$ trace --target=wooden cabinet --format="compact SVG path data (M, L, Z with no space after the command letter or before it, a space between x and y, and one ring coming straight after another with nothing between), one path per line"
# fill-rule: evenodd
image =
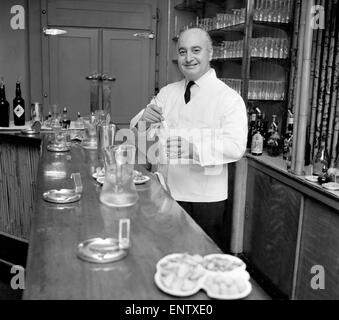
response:
M144 0L137 3L130 1L74 1L42 0L41 7L43 13L41 22L42 28L55 28L65 30L66 34L42 37L43 81L43 87L44 105L47 113L51 105L56 104L62 109L67 106L71 119L75 119L78 111L83 115L90 113L90 96L91 82L85 78L93 74L105 74L116 79L104 88L100 82L96 109L102 108L108 100L113 122L121 125L128 124L131 118L147 104L155 89L155 57L156 39L155 35L157 21L156 8L156 3L149 0Z
M339 299L339 206L339 201L336 209L330 207L311 198L306 196L303 219L299 259L299 263L296 288L296 299L316 300L327 299L325 300ZM311 282L313 277L322 276L319 272L312 272L313 267L319 267L323 268L324 274L324 288L320 288L316 289L311 287ZM319 283L318 279L316 282Z
M287 297L292 298L292 293L295 256L296 252L299 218L299 210L302 196L301 193L285 184L252 166L249 160L247 187L247 194L245 216L244 241L244 254L249 261L274 285Z
M302 178L294 176L282 170L277 170L257 159L249 157L248 162L247 189L244 228L243 255L250 270L253 270L252 276L263 281L265 287L278 297L298 300L319 299L339 299L339 236L339 198L334 193L328 192L319 185L309 183ZM319 284L319 279L323 275L324 288L316 288L311 285L312 281ZM323 270L324 274L320 274L319 267Z

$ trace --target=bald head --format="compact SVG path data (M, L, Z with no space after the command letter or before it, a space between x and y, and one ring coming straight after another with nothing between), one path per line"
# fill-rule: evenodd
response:
M195 27L196 28L192 28L182 31L179 36L177 45L179 45L180 41L182 41L182 38L188 36L188 37L193 34L201 36L206 42L208 50L213 50L213 42L208 32L201 28Z
M198 79L210 69L210 65L209 63L212 59L213 52L212 41L208 33L204 30L200 28L192 28L182 32L179 37L177 45L178 55L178 65L180 70L183 74L187 80L191 80L194 81Z

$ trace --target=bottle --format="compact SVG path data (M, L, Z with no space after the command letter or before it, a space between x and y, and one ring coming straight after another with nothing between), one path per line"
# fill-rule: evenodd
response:
M13 100L13 111L14 125L17 126L24 126L25 124L25 102L21 95L21 87L19 79L16 83L16 94L14 99Z
M9 113L10 107L8 101L6 100L5 87L4 81L2 77L0 87L0 127L9 127Z
M328 176L327 172L329 167L329 155L326 146L326 134L322 134L321 138L320 139L320 147L313 160L313 175L314 175L318 176L318 180L320 183L324 183L328 181Z
M284 138L283 147L283 159L286 160L287 153L289 152L290 144L291 139L293 139L293 126L294 120L292 112L289 109L288 111L288 116L286 133Z
M271 123L269 131L268 131L270 135L267 141L267 151L270 156L277 156L279 155L281 151L280 144L281 144L280 139L281 141L280 136L278 132L278 125L276 119L276 115L273 115L272 118L272 123Z
M68 129L70 126L70 118L69 120L67 114L67 110L66 106L63 110L63 116L61 121L61 125L63 129Z
M263 152L263 144L264 138L261 133L262 127L261 118L259 118L256 123L255 131L253 137L252 136L251 149L251 154L257 156L261 156Z
M255 110L253 108L251 112L250 111L250 116L248 130L247 147L247 148L251 148L252 138L254 134L256 126L257 115Z

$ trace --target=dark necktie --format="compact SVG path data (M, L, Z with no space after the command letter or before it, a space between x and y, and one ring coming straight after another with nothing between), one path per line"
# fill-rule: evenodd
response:
M193 81L189 81L186 87L186 90L184 96L186 105L190 100L191 94L190 90L191 86L192 86L196 83Z

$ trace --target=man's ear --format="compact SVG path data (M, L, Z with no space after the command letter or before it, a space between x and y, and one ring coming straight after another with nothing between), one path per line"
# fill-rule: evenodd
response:
M209 53L209 61L212 61L213 55L213 48L210 48Z

